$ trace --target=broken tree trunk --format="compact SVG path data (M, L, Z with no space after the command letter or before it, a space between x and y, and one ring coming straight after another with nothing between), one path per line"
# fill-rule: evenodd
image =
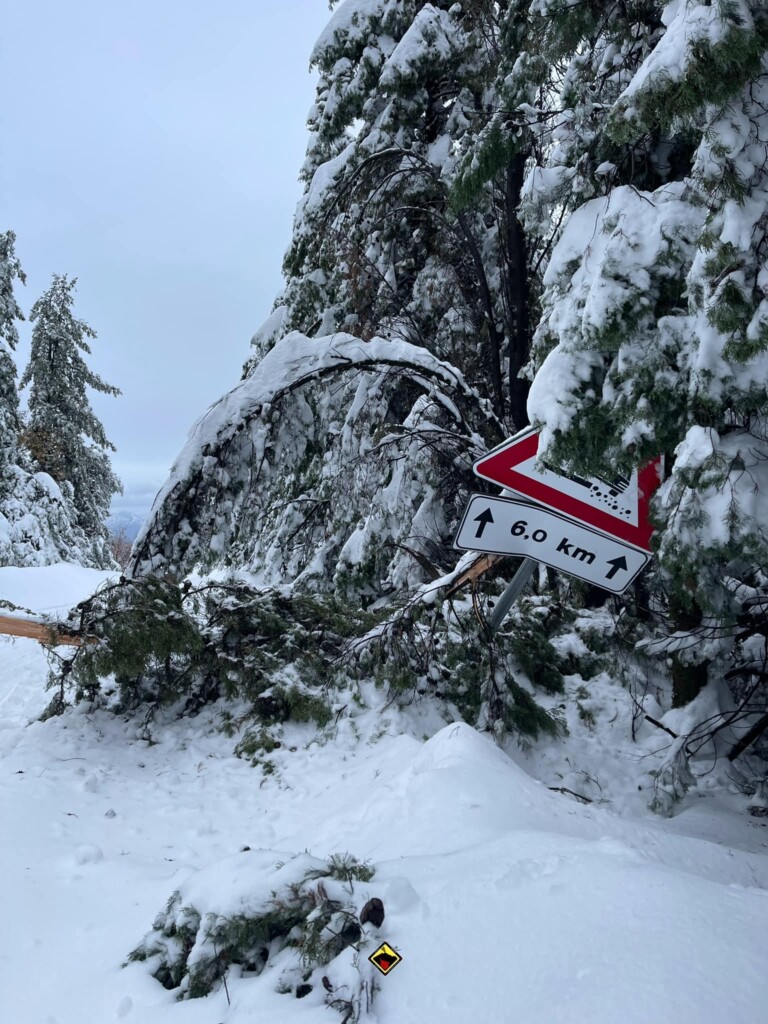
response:
M0 615L0 634L34 639L42 644L50 646L62 645L79 646L85 643L96 643L95 637L79 636L63 632L54 624L43 623L32 620L10 616Z
M450 585L446 593L448 597L452 596L468 583L474 583L495 565L502 560L503 556L488 554L483 554L456 578Z

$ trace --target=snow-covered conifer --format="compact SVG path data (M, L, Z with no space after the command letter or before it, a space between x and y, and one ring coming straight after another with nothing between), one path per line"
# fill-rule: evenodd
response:
M18 342L17 322L25 318L15 298L13 289L14 279L25 283L25 276L15 252L15 235L12 230L0 234L0 494L7 493L8 482L5 471L16 450L20 425L16 367L13 354Z
M109 395L120 395L119 391L89 369L81 353L90 354L88 340L97 336L91 327L74 316L72 309L76 280L55 273L51 286L33 306L29 320L34 324L30 359L20 382L20 387L30 386L29 413L24 440L37 464L58 483L70 485L78 523L89 538L100 561L107 565L112 564L108 549L108 532L104 523L113 494L120 491L121 486L111 467L109 451L114 449L89 403L87 387Z
M353 353L348 364L337 362L327 379L298 376L300 389L291 382L292 367L276 356L280 376L269 382L275 397L240 421L241 431L218 455L221 407L215 407L194 437L207 440L206 483L190 484L196 496L190 510L179 479L148 528L168 551L169 523L186 519L190 532L175 536L172 562L185 550L180 569L193 557L241 559L275 583L308 578L351 594L360 588L367 600L425 580L425 566L451 567L450 534L469 466L469 452L502 438L509 406L504 382L504 300L500 277L504 235L490 189L457 215L448 204L457 146L469 126L468 113L481 103L487 59L485 4L466 16L458 5L417 0L347 0L336 8L311 57L320 74L316 103L310 115L310 142L302 176L306 183L285 265L286 287L272 315L256 336L236 403L250 384L261 393L273 348L299 349L294 329L316 344L300 343L323 366L334 352ZM450 362L450 371L438 380L432 367ZM492 412L478 397L489 394Z
M461 146L482 103L496 28L493 5L440 3L348 0L338 7L314 48L312 62L321 71L316 103L310 115L311 140L302 176L308 185L295 220L293 241L286 259L288 317L285 325L315 336L340 328L366 339L374 333L419 344L458 365L468 378L482 380L499 415L509 411L508 386L504 380L506 303L502 269L507 258L503 192L476 194L471 205L457 213L448 202Z
M68 485L61 488L47 473L43 472L19 439L23 426L20 415L15 363L13 353L18 341L17 321L25 319L13 293L14 280L25 281L25 277L15 253L15 233L8 231L0 235L0 566L38 566L66 560L92 566L110 563L96 556L93 546L77 524L77 517Z
M731 623L744 612L744 597L762 589L768 556L768 527L760 496L767 491L768 437L768 291L765 267L768 224L768 62L768 14L763 3L741 0L729 3L678 2L643 6L643 20L623 32L624 45L606 31L591 38L592 63L598 58L604 77L579 85L581 69L590 63L584 38L571 48L570 69L559 96L560 114L545 160L531 172L531 189L565 174L573 193L563 209L549 196L550 215L564 219L543 280L543 315L535 337L529 412L541 428L547 458L585 472L625 469L666 453L668 477L656 501L659 578L669 599L670 631L705 630L710 644L676 642L676 701L686 703L707 680L706 665L734 655ZM633 13L632 5L616 5L613 18Z
M137 576L166 571L179 575L196 568L244 566L264 584L332 595L354 609L387 606L394 617L359 648L372 661L366 670L406 693L450 677L459 701L472 689L474 719L489 728L509 727L533 734L558 727L509 672L502 672L480 625L471 679L430 662L431 635L448 627L434 611L429 583L453 571L457 558L451 542L467 491L472 487L471 460L524 422L526 385L516 374L528 351L528 261L517 215L524 159L520 157L455 204L454 183L496 76L495 62L501 30L499 4L377 0L347 0L337 6L311 57L320 75L304 172L305 186L285 264L286 286L267 322L257 331L241 383L198 420L134 548L132 572Z
M592 173L607 179L602 195L582 201L567 219L544 278L543 318L537 333L530 411L544 429L544 445L550 456L590 471L610 464L622 469L664 452L677 455L659 502L663 565L674 572L675 584L708 606L719 599L721 569L730 556L762 559L765 541L760 515L748 495L759 469L766 401L766 298L762 279L766 233L765 48L768 21L762 3L720 5L672 3L664 9L649 50L609 106L596 133L612 151L614 168L595 167ZM636 181L625 184L627 161L642 144L650 154ZM696 579L683 582L685 560L697 563Z

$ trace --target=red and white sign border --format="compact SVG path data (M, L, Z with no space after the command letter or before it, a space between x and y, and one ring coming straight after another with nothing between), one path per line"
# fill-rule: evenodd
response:
M537 456L540 433L532 426L520 432L477 460L472 468L478 477L515 492L535 502L646 552L651 551L650 542L653 531L649 516L651 497L660 484L662 467L661 458L657 458L638 471L638 503L636 525L618 518L603 510L563 492L535 476L517 471L515 466ZM512 466L500 457L513 451L515 458Z

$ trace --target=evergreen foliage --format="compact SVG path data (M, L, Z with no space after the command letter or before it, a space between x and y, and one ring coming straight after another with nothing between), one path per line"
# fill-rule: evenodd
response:
M562 104L579 97L580 109L604 82L594 64L611 57L609 92L590 104L593 130L563 128L540 175L568 152L571 166L583 149L591 185L572 192L574 212L566 219L544 279L543 312L530 369L537 376L530 409L544 428L544 446L550 459L588 473L608 464L626 469L662 452L677 453L659 503L661 565L677 599L712 607L722 603L722 571L729 558L728 545L759 565L765 553L762 525L746 509L735 475L754 466L762 435L759 423L765 404L760 337L763 298L757 283L760 247L766 153L762 125L767 18L761 4L695 4L627 6L590 21L585 11L581 40L592 40L592 58L569 77ZM552 17L548 29L578 59L573 24L561 35ZM730 523L727 541L712 520L722 516ZM733 498L717 509L716 493ZM693 564L698 580L691 586Z
M657 562L653 650L672 664L673 699L687 704L722 669L732 678L751 671L757 691L765 693L765 671L742 659L732 640L735 623L750 621L742 595L762 590L768 535L758 495L766 489L765 301L764 262L766 215L766 10L761 2L586 4L538 0L530 4L502 4L515 46L500 53L496 90L503 101L488 112L466 155L453 199L460 208L516 151L530 143L531 160L521 194L521 216L530 244L542 244L541 313L526 374L533 382L528 411L543 433L540 451L548 462L583 474L602 474L608 466L624 472L666 453L668 479L655 502ZM765 636L761 630L750 639L762 650Z
M463 150L490 100L503 28L500 5L349 0L337 6L310 59L320 74L303 177L305 185L285 263L286 289L256 336L242 382L198 423L134 548L133 575L245 566L269 586L328 594L354 609L386 602L391 635L402 635L414 591L453 568L452 537L465 495L472 486L471 460L525 421L526 382L518 376L530 344L529 258L517 213L524 156L479 186L460 208L451 200ZM373 674L400 695L416 693L422 669L418 638ZM486 682L488 666L479 661L479 676ZM539 728L552 725L541 711ZM530 699L521 691L515 707Z
M544 277L543 314L534 342L530 412L541 427L545 457L587 474L609 464L625 470L667 452L667 479L655 503L658 572L656 582L665 611L659 631L672 636L657 648L671 658L675 703L689 703L726 658L738 658L730 639L733 625L745 613L740 589L757 587L768 559L768 534L759 496L766 486L766 309L763 262L766 239L766 137L768 16L761 2L646 6L649 45L631 48L632 73L619 82L618 94L594 112L593 143L605 163L592 168L592 192L577 192L575 210L564 221ZM678 640L681 634L710 638L684 655ZM559 139L550 159L560 160L564 147ZM614 18L624 17L632 8L614 8ZM567 136L582 147L583 131ZM637 158L639 147L647 153L645 164Z
M81 527L72 500L73 494L69 482L58 484L37 462L24 444L24 426L20 412L14 351L19 339L17 323L24 318L13 291L15 281L25 282L25 276L15 252L16 236L12 230L0 234L0 565L33 566L66 560L94 566L111 564L100 543L94 544Z
M214 406L196 426L135 545L134 574L167 570L181 575L196 566L246 565L269 585L297 584L348 597L355 592L363 604L384 590L400 591L450 566L452 559L445 505L458 506L456 491L468 485L470 452L479 450L479 430L500 432L501 426L487 404L457 368L418 346L376 338L364 343L349 333L314 339L293 333L270 350L246 380Z
M740 726L753 751L765 750L761 720L768 706L764 615L768 553L768 275L768 17L763 0L645 0L616 4L554 0L453 3L448 0L347 0L337 5L310 58L320 75L293 237L284 263L285 289L254 341L241 382L197 423L137 542L130 570L136 586L160 573L247 570L262 582L261 597L242 589L196 613L202 646L190 656L171 652L172 693L246 693L258 716L245 754L269 753L275 724L287 717L325 719L317 687L373 676L399 703L430 695L497 735L555 734L561 726L550 705L570 670L592 671L599 659L559 653L556 642L574 594L556 583L491 638L480 600L446 596L458 570L451 540L468 491L472 458L530 420L540 429L543 461L583 476L628 472L663 454L666 476L653 504L655 566L647 578L631 641L670 678L673 703L693 707L701 690L717 690L720 714L696 724L660 777L660 810L672 805L690 784L689 763L708 736ZM287 600L290 639L277 651L269 616ZM326 652L310 656L324 615L342 619ZM242 669L255 657L255 678L272 680L267 697ZM299 690L279 673L296 664ZM253 621L265 642L248 647Z
M59 687L55 705L60 708L70 691L76 700L103 700L108 689L112 709L120 711L171 706L183 698L185 710L193 712L218 697L248 700L257 721L270 726L291 719L326 724L331 713L322 697L324 686L345 676L339 658L347 639L371 621L361 612L357 617L332 598L314 599L300 594L287 596L277 591L254 590L236 579L179 586L171 580L150 576L108 585L77 607L68 626L75 635L93 637L97 642L83 645L52 674L51 684Z
M61 713L69 699L92 702L120 713L174 707L181 713L194 713L219 698L245 705L238 724L248 726L235 752L271 772L268 756L281 745L282 728L286 722L312 722L322 729L332 721L340 696L371 677L401 706L429 697L441 702L449 719L457 715L476 727L525 739L559 732L559 719L536 703L535 690L552 695L563 690L557 652L545 638L540 620L526 611L495 639L484 624L457 612L456 607L428 590L401 609L371 614L329 595L314 598L300 592L255 589L236 579L179 585L169 579L149 576L108 585L77 607L65 628L72 634L93 639L55 662L48 685L56 690L46 715Z
M25 456L23 448L14 454L19 461L6 464L3 479L6 495L0 502L0 566L41 566L63 561L73 562L96 568L105 566L99 548L95 551L90 539L78 525L70 487L65 483L60 487L48 474L35 470L34 461Z
M108 452L114 450L89 402L87 388L109 395L120 395L119 391L89 369L81 353L92 354L88 340L96 337L95 332L83 321L75 317L72 310L76 280L55 273L51 286L32 307L30 321L34 324L30 359L20 382L22 388L30 386L29 417L23 438L36 463L58 483L70 483L78 524L92 541L97 562L105 567L112 564L105 521L113 494L121 492L121 485L112 470Z
M13 354L19 339L17 323L25 318L15 298L13 289L14 279L25 283L26 279L15 251L15 234L10 230L0 234L0 499L8 493L7 468L16 450L20 426L18 390L16 383L16 367Z
M333 977L333 961L351 946L359 950L364 941L358 914L356 883L368 882L375 876L372 868L348 854L333 854L325 863L303 854L264 872L267 882L252 874L248 886L243 884L242 873L253 859L257 870L265 855L246 850L216 870L230 870L232 889L242 889L241 912L221 912L220 908L207 906L205 892L200 892L202 906L189 904L186 892L175 891L142 943L129 954L129 962L149 962L154 977L181 999L204 998L224 979L229 968L236 964L244 974L259 975L277 963L284 965L276 985L277 991L302 997L318 982L313 973L322 966ZM340 1004L329 981L327 1004L343 1012L355 1005L353 1001ZM360 1019L356 1014L344 1017L347 1021ZM257 894L269 886L263 897Z

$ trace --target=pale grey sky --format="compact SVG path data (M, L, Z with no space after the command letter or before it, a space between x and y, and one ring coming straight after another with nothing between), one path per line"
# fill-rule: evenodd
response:
M31 0L5 6L0 51L5 89L0 167L0 230L13 229L28 281L17 297L26 314L55 271L78 276L76 312L98 332L91 366L124 392L119 399L94 396L94 405L118 451L113 462L127 489L115 507L146 511L194 420L239 377L251 335L268 313L281 284L281 259L290 239L293 211L301 190L297 178L307 141L306 116L314 96L314 75L308 74L308 53L330 14L326 0L133 0L126 5L104 0ZM20 354L20 373L27 354L26 344Z

